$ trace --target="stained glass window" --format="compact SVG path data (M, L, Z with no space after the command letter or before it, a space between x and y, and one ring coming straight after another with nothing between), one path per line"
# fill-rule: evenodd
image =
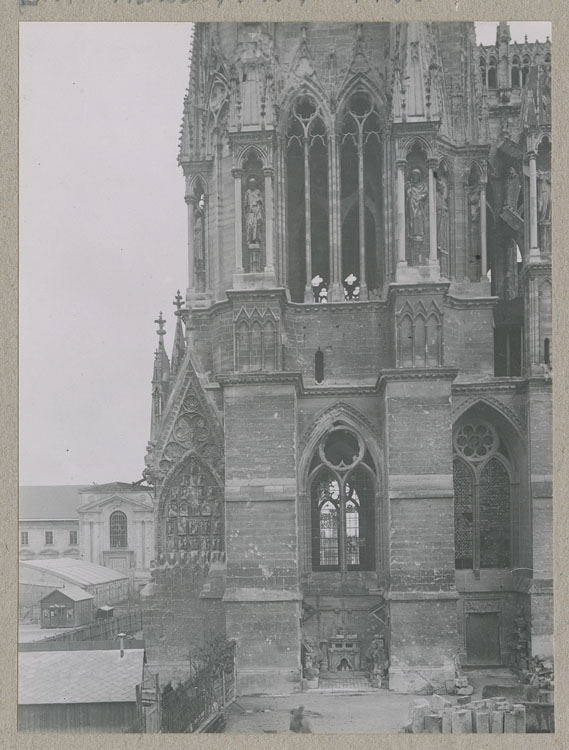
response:
M454 463L455 529L455 568L460 569L471 569L473 565L473 521L474 485L472 472L464 462L456 459Z
M508 473L503 464L497 458L493 458L487 463L482 472L480 482L480 568L506 568L510 566L510 535L511 531L510 508L510 481Z
M454 435L455 452L461 457L455 458L453 465L454 491L455 547L455 567L460 569L509 568L511 564L511 478L505 463L507 454L492 426L479 420L471 420L459 426Z
M374 523L375 485L367 461L371 461L361 442L354 434L341 430L335 430L322 440L318 450L321 461L313 462L314 471L311 486L312 530L312 567L318 570L370 570L374 568Z

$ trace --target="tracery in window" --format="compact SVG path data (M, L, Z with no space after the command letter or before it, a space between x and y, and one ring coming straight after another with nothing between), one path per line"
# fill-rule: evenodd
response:
M342 428L337 428L322 439L313 462L310 483L310 490L312 525L312 565L314 570L373 570L375 562L374 544L375 494L374 473L372 463L360 439L353 433Z
M512 527L511 512L511 475L505 449L501 445L497 432L491 425L480 420L470 419L462 423L454 433L454 447L456 455L453 464L455 535L455 568L460 569L472 569L476 571L489 568L510 568L512 559L511 546Z
M110 547L114 548L127 547L127 517L122 511L114 511L110 517Z
M328 166L328 141L326 127L321 110L312 96L305 93L296 99L290 112L286 141L287 191L287 220L289 251L289 286L292 300L298 302L305 301L306 291L311 298L310 280L318 274L328 286L330 278L329 241Z
M371 95L361 87L354 92L347 102L341 122L342 132L340 144L342 246L342 280L354 275L361 286L374 289L381 284L381 221L379 208L382 204L382 159L381 155L382 127L380 115Z

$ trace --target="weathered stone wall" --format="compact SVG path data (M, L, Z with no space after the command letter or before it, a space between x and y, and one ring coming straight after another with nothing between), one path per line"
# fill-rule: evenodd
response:
M390 686L396 690L416 689L425 676L419 667L429 665L427 680L442 681L451 670L451 659L457 649L456 632L456 593L454 589L454 538L452 468L452 450L450 428L450 400L451 374L436 376L432 373L428 380L417 380L410 372L402 371L392 378L385 376L384 396L387 424L388 476L390 519L390 567L391 587L389 592L391 633L390 658Z
M204 647L209 641L218 637L225 637L225 612L221 599L221 593L217 591L217 597L209 598L199 597L205 584L207 589L208 579L199 572L194 576L187 570L178 568L164 572L143 590L142 603L143 629L149 666L154 671L159 672L161 685L171 680L181 681L189 677L190 661L190 654L197 649Z
M296 397L293 385L261 382L245 385L224 385L226 452L227 589L224 597L227 613L227 633L236 639L240 694L251 692L292 692L300 679L300 595L298 585L296 498Z
M494 341L492 308L486 300L480 302L479 307L472 304L462 307L457 303L449 299L444 309L444 364L449 367L455 367L459 368L458 380L469 380L482 378L490 378L494 376Z

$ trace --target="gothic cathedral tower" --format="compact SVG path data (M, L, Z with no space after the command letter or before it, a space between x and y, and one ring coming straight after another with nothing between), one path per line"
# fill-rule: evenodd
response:
M343 24L209 23L195 26L189 87L184 103L179 160L185 176L188 217L188 286L184 302L178 294L173 356L166 356L162 316L153 379L152 427L145 472L155 489L156 549L152 583L144 593L149 660L165 675L183 674L189 650L213 632L236 640L239 694L299 691L307 655L318 653L323 670L368 671L373 642L385 654L384 684L397 691L415 691L453 677L457 653L464 664L506 664L520 655L511 640L526 632L527 655L552 653L551 471L551 313L550 44L512 44L507 23L498 25L496 46L477 47L472 22Z

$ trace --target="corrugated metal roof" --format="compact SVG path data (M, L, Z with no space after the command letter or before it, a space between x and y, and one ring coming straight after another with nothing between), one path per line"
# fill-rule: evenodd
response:
M94 598L93 595L78 587L73 585L67 585L61 588L54 588L39 601L42 601L55 592L58 592L73 601L81 601Z
M56 559L23 560L19 562L21 568L35 569L56 575L65 581L80 587L126 579L126 575L109 568L74 558L54 558Z
M19 520L31 520L78 519L77 508L80 498L78 490L81 485L66 485L62 486L20 486L19 491Z
M18 689L19 703L23 705L92 703L113 702L134 702L136 698L135 686L142 682L144 649L125 649L121 658L118 643L116 650L28 652L18 653L19 670Z

